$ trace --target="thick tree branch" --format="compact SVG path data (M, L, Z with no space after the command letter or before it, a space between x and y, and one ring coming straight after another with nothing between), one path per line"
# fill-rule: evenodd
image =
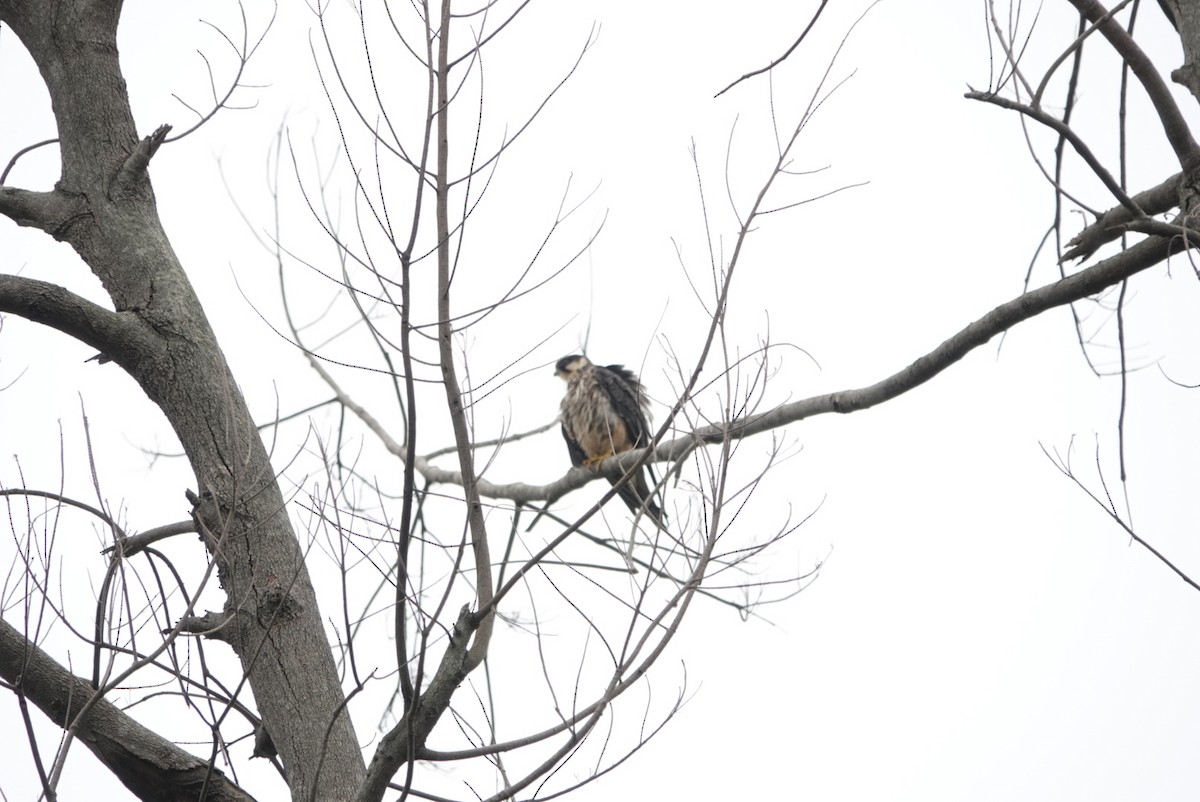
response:
M1024 293L990 311L905 368L873 385L811 397L733 422L728 427L706 426L661 444L654 450L653 461L679 460L699 444L719 442L727 432L735 440L768 431L820 414L853 412L875 406L920 386L999 334L1050 309L1087 298L1157 264L1185 248L1183 237L1152 236L1085 270L1041 288ZM634 466L645 454L647 449L633 449L602 463L600 472L575 467L550 484L494 483L480 478L475 487L482 496L524 502L553 500L596 479ZM416 468L431 483L462 484L462 475L418 459ZM1200 242L1186 240L1187 247L1196 247Z
M1086 259L1102 246L1119 238L1126 230L1126 226L1135 220L1133 212L1123 204L1110 209L1076 235L1068 244L1069 248L1061 257L1062 262ZM1133 201L1148 217L1161 214L1179 206L1182 173L1177 173L1156 186L1132 196Z
M6 2L0 5L0 20L8 24L34 59L52 98L62 161L61 188L69 194L108 184L137 143L137 135L120 67L115 38L122 4L111 0L73 0L69 2L45 3ZM101 110L103 119L98 126L97 116Z
M31 321L51 327L88 345L117 361L136 359L144 360L160 347L156 337L133 316L108 310L56 284L19 276L0 274L0 311L14 314Z
M1172 80L1186 87L1196 99L1200 100L1200 7L1189 0L1159 0L1164 12L1178 32L1183 47L1184 59L1183 65L1171 73Z
M375 802L382 798L392 778L403 765L419 755L430 733L448 707L452 696L468 673L468 646L474 629L470 608L463 606L452 631L448 646L428 687L400 721L383 737L373 756L367 771L367 776L356 798L356 802Z
M1185 174L1193 177L1200 168L1200 147L1193 137L1187 122L1172 95L1168 86L1151 60L1121 25L1115 19L1105 19L1107 11L1102 4L1093 0L1068 0L1082 15L1098 27L1115 51L1129 67L1142 85L1155 109L1166 135Z
M118 191L132 194L148 184L148 169L150 161L161 145L172 127L164 124L158 128L151 134L143 138L124 163L118 173L115 184Z
M79 740L140 800L159 802L198 798L201 789L207 787L206 799L215 802L251 802L253 798L205 761L181 749L142 725L105 699L100 699L77 721L78 714L95 692L90 683L70 673L8 623L0 618L0 675L60 727L71 728Z
M1155 236L1146 239L1090 268L1041 288L1027 292L993 309L902 370L870 386L813 397L778 407L766 413L749 417L731 426L733 436L740 438L763 432L816 415L833 412L846 414L875 406L920 386L980 346L1019 323L1053 308L1084 299L1161 262L1170 255L1183 249L1182 239ZM661 445L657 456L669 458L686 451L694 440L715 441L721 434L720 427L703 427L692 434ZM1200 244L1187 241L1188 248Z
M191 519L161 526L127 537L119 545L122 557L127 559L143 551L150 546L159 541L182 534L197 533L197 528L194 520ZM119 546L112 546L104 551L108 552L115 550Z
M82 199L58 191L38 192L0 185L0 214L12 220L20 226L37 228L46 232L58 240L65 240L71 225L88 214Z

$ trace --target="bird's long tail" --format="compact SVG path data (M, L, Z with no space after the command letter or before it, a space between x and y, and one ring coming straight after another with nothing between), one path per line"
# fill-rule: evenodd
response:
M648 515L661 526L665 526L666 518L661 509L652 496L646 479L647 469L643 468L624 485L618 488L618 495L631 511L636 514L644 508ZM610 479L611 484L616 485L619 479ZM653 472L649 473L653 479Z

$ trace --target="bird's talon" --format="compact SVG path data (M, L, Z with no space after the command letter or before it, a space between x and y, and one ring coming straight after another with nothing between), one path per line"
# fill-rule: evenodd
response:
M615 456L614 452L610 449L605 453L591 457L585 458L583 462L584 466L598 471L600 464L610 457Z

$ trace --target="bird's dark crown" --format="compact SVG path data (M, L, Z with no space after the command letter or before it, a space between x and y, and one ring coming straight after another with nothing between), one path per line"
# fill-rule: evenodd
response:
M566 378L580 368L589 363L586 357L578 354L574 354L561 358L556 364L555 375Z

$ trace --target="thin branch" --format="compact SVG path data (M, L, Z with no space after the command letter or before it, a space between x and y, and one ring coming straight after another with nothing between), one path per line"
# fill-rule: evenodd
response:
M804 40L822 14L829 0L821 0L820 5L809 22L800 35L785 53L764 67L745 74L735 80L715 94L714 98L720 96L741 82L770 71L791 56L792 54Z
M1132 214L1138 217L1144 217L1145 213L1125 191L1073 129L1061 120L1037 108L987 92L972 91L965 94L966 98L993 104L1005 109L1014 110L1037 121L1050 128L1071 143L1075 150L1118 201L1129 209Z
M1136 542L1143 547L1178 576L1193 589L1200 590L1200 585L1137 533L1117 512L1111 501L1106 503L1074 474L1068 462L1060 455L1051 455L1043 444L1042 451L1061 473L1068 478L1103 510L1108 517L1116 523ZM1104 480L1101 473L1102 485ZM1099 462L1097 457L1097 467Z
M15 153L2 171L0 171L0 185L4 184L9 174L19 159L26 154L44 146L57 143L59 141L56 137L38 142L20 149Z

